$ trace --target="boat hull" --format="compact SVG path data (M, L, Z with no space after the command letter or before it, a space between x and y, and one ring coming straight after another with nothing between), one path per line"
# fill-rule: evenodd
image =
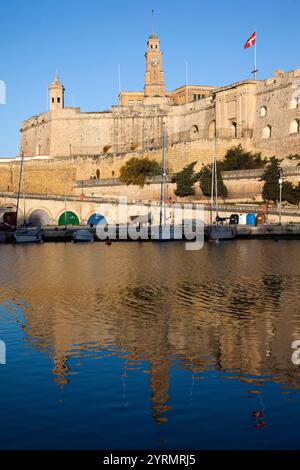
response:
M217 225L209 228L208 233L208 239L212 241L232 240L236 238L236 230L234 227L228 226L221 226Z
M84 229L76 231L73 235L73 241L76 243L87 243L92 242L94 241L94 237L92 233L87 230Z
M20 228L22 229L17 229L13 234L14 241L17 243L38 243L42 241L42 233L40 229L26 229Z

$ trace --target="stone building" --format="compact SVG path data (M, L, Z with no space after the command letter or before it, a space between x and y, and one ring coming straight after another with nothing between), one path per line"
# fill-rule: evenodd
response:
M151 34L147 43L144 91L120 92L120 104L112 107L108 112L81 112L79 107L64 107L64 88L56 76L49 88L49 112L30 118L22 124L20 150L26 156L70 157L84 155L115 155L129 152L150 150L160 145L163 125L165 124L169 143L174 144L191 140L207 140L216 136L218 140L245 139L247 145L281 155L297 151L299 143L300 111L298 104L300 93L300 69L285 73L277 70L274 77L266 80L246 80L223 87L199 86L183 86L169 92L165 90L161 48L158 36Z
M64 88L56 75L49 88L49 111L30 118L22 123L20 150L29 161L26 167L29 191L43 192L46 186L49 195L54 190L62 193L64 184L63 178L66 171L71 178L70 191L76 181L117 177L121 166L132 156L147 156L161 161L162 130L166 128L168 168L175 172L191 161L198 161L198 166L211 161L212 149L215 141L218 158L222 158L229 147L241 143L244 148L263 152L263 156L275 155L279 157L300 153L300 69L288 72L276 71L274 77L264 80L244 80L227 86L219 87L196 85L186 85L167 92L164 85L163 57L158 36L152 33L148 38L146 54L146 70L143 91L121 91L118 104L103 112L81 112L80 107L66 107L64 103ZM4 162L0 163L0 191L16 190L18 161Z

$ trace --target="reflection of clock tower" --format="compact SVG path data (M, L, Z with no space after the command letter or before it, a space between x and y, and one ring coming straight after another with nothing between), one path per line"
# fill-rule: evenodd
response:
M155 98L150 101L156 101L156 98L165 98L165 93L164 76L162 68L162 53L160 49L160 42L159 38L155 34L151 34L148 40L147 45L148 46L147 51L145 55L146 59L146 70L145 79L144 94L145 98Z

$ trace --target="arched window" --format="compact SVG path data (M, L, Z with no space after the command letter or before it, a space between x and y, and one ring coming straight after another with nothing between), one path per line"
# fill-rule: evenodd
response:
M198 134L199 134L199 130L197 125L193 125L190 130L190 137L193 138L197 138Z
M231 130L231 138L236 138L237 136L237 124L236 122L232 122L231 125L230 132Z
M263 139L267 139L271 137L272 133L272 127L269 125L265 126L262 132L262 137Z
M299 133L300 131L300 121L297 119L293 120L290 124L290 134L292 134Z
M214 120L212 121L211 121L208 127L208 137L209 139L213 139L215 137L216 133L216 121Z
M299 98L295 97L290 101L290 109L297 109L298 107L298 99Z
M111 145L107 145L103 147L103 152L106 153L111 149Z
M267 114L267 108L264 106L263 105L260 109L260 115L261 117L265 117Z

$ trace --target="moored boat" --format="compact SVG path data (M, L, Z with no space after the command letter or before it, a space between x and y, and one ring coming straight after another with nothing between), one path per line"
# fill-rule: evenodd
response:
M18 227L13 233L13 237L15 242L18 243L38 243L42 241L42 232L41 228L29 227Z
M93 242L94 240L94 235L89 230L85 229L80 229L76 231L75 231L73 235L73 241L76 242Z
M228 225L213 225L209 227L208 232L208 236L209 240L214 241L230 240L235 239L237 234L236 232L236 228L232 226Z

